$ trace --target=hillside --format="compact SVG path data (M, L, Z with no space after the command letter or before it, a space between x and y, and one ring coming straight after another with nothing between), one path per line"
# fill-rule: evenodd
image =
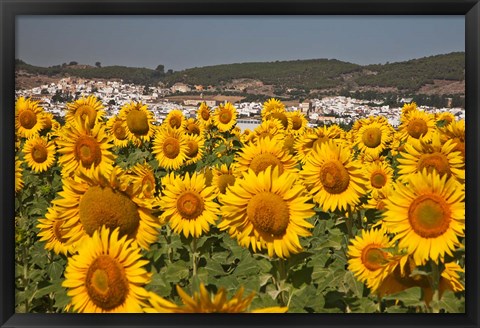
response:
M127 83L154 85L162 82L167 88L179 82L193 86L202 85L205 89L209 86L217 90L234 90L249 93L255 93L284 96L330 93L360 92L439 95L465 95L465 55L462 51L448 54L432 56L401 62L364 66L332 59L320 59L285 61L243 63L219 65L188 69L176 72L169 71L166 73L152 69L117 66L96 67L87 65L60 65L49 67L39 67L30 65L17 59L16 64L16 88L26 87L24 82L30 79L30 84L68 76L90 79L122 79Z

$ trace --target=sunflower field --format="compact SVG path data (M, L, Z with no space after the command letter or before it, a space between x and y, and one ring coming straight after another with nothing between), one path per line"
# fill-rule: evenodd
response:
M132 101L124 105L117 115L107 118L104 104L92 95L65 104L65 123L60 123L37 102L23 96L16 99L15 222L15 270L16 312L60 313L71 312L186 313L190 312L309 313L457 313L465 311L464 255L465 219L465 122L448 112L436 114L426 112L413 103L405 104L401 110L401 124L395 129L382 115L358 119L348 132L336 125L311 128L301 111L287 111L282 101L272 98L263 104L261 124L253 130L241 130L237 125L237 110L233 104L226 102L213 109L201 103L195 117L186 117L181 110L172 110L162 122L156 122L147 105Z

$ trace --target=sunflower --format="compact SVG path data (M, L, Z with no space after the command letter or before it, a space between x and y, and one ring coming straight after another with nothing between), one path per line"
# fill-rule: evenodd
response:
M365 283L369 286L378 284L377 280L382 278L379 275L380 269L387 264L391 255L386 249L394 247L394 243L389 238L385 229L383 227L379 229L363 230L362 229L361 236L356 236L355 239L350 240L351 244L348 247L348 268L360 282Z
M22 161L17 157L19 156L15 156L15 193L17 193L21 190L23 189L24 184L23 177L22 172L23 174L23 170L21 166L22 165Z
M200 173L186 174L184 178L180 177L175 177L172 172L168 179L164 180L166 184L158 203L163 212L161 219L165 222L169 223L175 233L182 234L187 238L190 236L197 238L210 230L210 225L215 223L217 219L218 209L218 205L214 200L217 196L212 186L206 188L204 175Z
M262 121L269 120L278 120L282 125L283 129L288 131L291 130L292 126L292 121L291 123L290 117L285 110L286 109L282 109L276 108L277 109L273 109L267 113L262 117Z
M48 208L45 218L38 219L37 228L40 230L38 234L41 242L46 241L45 249L54 251L54 253L59 254L61 253L65 255L74 253L75 245L74 243L68 244L69 239L64 236L72 229L66 226L67 221L58 218L58 212L56 206L52 206ZM73 233L78 233L80 228L78 225L71 228L76 231Z
M323 126L313 129L312 131L306 130L305 133L297 138L294 144L294 148L296 153L296 158L299 163L305 164L308 154L315 148L326 142L331 140L335 140L335 142L339 142L340 138L339 132L337 129L330 127Z
M284 151L282 143L276 138L271 139L268 137L259 139L254 143L244 146L235 156L235 170L239 175L251 169L256 173L263 171L268 167L273 166L279 168L279 173L288 172L297 173L298 171L297 166L296 168L297 163L292 155L289 154Z
M153 116L152 111L148 110L147 105L140 102L133 102L125 104L121 109L119 113L119 117L126 122L127 138L137 146L145 142L150 141L155 133L155 127L153 124Z
M215 110L213 116L213 122L220 132L225 132L230 130L236 123L237 115L237 111L235 107L229 101L224 104L220 104Z
M205 102L202 102L199 107L197 111L197 118L199 122L201 122L204 127L209 127L212 121L211 109L210 108Z
M182 110L178 109L174 109L170 111L169 112L165 119L162 123L162 125L170 127L172 129L177 130L181 130L185 127L186 121L186 119L184 115Z
M334 141L329 141L328 143L324 143L312 151L308 156L301 175L309 187L315 201L325 210L335 211L337 209L342 210L346 210L360 203L360 197L365 193L366 179L363 173L359 162L352 160L351 152L349 148L337 145Z
M235 184L227 188L226 194L219 194L219 199L222 205L221 210L223 221L217 226L222 230L227 230L232 237L236 237L240 245L247 248L251 247L254 253L266 248L270 257L277 256L281 258L286 258L293 254L301 252L302 248L299 241L299 236L311 236L309 229L314 226L305 220L314 215L311 197L306 194L304 186L297 179L297 175L286 172L279 174L279 169L269 167L257 174L251 169L244 173L242 179L236 179Z
M205 140L201 135L194 135L196 134L188 135L189 134L185 135L185 140L187 145L187 149L186 153L187 159L185 163L187 165L194 164L201 160L204 152L204 148Z
M222 286L215 294L211 294L202 282L200 285L200 293L195 292L192 298L177 284L176 289L182 301L183 305L179 306L173 303L168 301L154 293L150 292L150 298L149 299L151 307L145 308L145 312L150 313L285 313L289 309L286 307L272 307L253 310L248 309L255 295L254 291L246 297L243 296L244 288L240 287L232 298L227 299L227 290Z
M412 287L419 287L422 289L423 299L427 305L430 303L433 297L432 282L429 276L415 273L417 267L412 259L409 255L401 254L390 256L388 263L380 268L378 279L375 280L372 285L368 286L371 290L381 298L387 295L394 294Z
M108 120L106 124L106 132L112 137L114 145L120 148L123 148L128 146L129 141L126 121L121 118L117 115L115 115Z
M15 125L16 133L21 137L26 138L30 138L38 135L45 125L45 118L43 115L43 108L40 106L38 101L34 101L21 97L17 99L15 106Z
M288 154L295 156L295 150L294 145L296 141L296 137L294 135L290 134L286 136L285 137L283 141L283 147L282 149Z
M256 134L249 129L247 127L242 133L240 137L240 141L244 144L248 144L256 139Z
M254 129L254 136L249 140L253 140L262 139L268 137L271 139L276 138L279 140L283 140L285 137L285 130L283 126L279 120L264 120L261 124Z
M120 237L118 229L112 230L103 226L100 231L97 231L79 247L78 254L69 258L65 271L65 279L62 286L68 289L67 295L71 297L70 304L75 312L86 313L141 313L148 300L148 292L143 287L151 281L151 275L143 268L149 261L143 260L139 248L134 247L131 240L127 239L126 236Z
M398 167L400 175L406 175L422 171L424 168L429 172L434 170L441 175L453 176L460 182L464 182L465 178L464 162L460 152L454 150L456 145L451 139L442 144L441 140L441 136L439 132L435 132L432 137L432 141L428 144L421 138L419 143L409 144L405 144L405 151L400 153L400 157L397 159L399 163Z
M185 133L187 134L199 136L203 136L204 131L204 127L202 123L198 120L192 119L194 118L190 118L186 120L185 125Z
M155 196L156 190L156 184L155 175L152 168L149 164L145 162L144 164L138 163L136 164L127 171L127 175L131 178L133 182L139 190L139 195L144 197L151 198Z
M109 174L113 167L115 156L111 151L112 146L110 137L105 132L105 128L100 124L96 124L92 130L82 124L70 124L62 129L60 137L56 141L57 147L57 152L62 155L57 159L62 168L63 175L67 175L74 174L78 168L84 168L91 174L101 174L99 173Z
M439 287L439 298L446 290L450 290L454 292L460 292L465 290L465 288L461 281L461 277L460 277L459 273L463 273L466 271L455 262L444 263L444 269L441 274L441 277Z
M61 128L61 124L56 120L55 119L53 114L49 112L43 112L42 115L44 119L45 124L42 130L42 132L47 132L47 136L50 138L52 136L56 136L56 132Z
M427 142L431 141L433 133L436 129L435 125L435 121L433 115L422 111L416 110L411 110L408 114L401 117L401 123L398 130L401 134L400 138L408 143L418 143L420 138Z
M367 119L363 119L364 122L356 134L355 139L353 146L358 146L359 150L363 153L374 155L378 155L384 151L388 146L392 140L394 131L392 127L388 123L377 117L371 117Z
M364 175L368 178L368 182L366 185L368 191L371 191L371 196L376 199L385 197L387 194L387 189L391 188L393 181L393 170L388 162L382 161L384 162L374 162L365 166L364 169Z
M158 130L153 143L152 151L159 163L159 166L169 170L171 169L175 170L181 167L187 159L187 153L189 149L184 135L182 130L176 130L167 125L168 126L162 127Z
M66 106L67 111L65 115L65 122L75 123L76 120L79 119L83 125L87 124L89 128L93 128L96 123L102 121L103 117L105 114L104 107L101 102L93 95L91 95L86 98L84 97L78 99L73 102L67 103Z
M452 139L452 142L456 144L456 145L453 151L459 151L462 156L465 165L465 120L461 119L463 120L455 121L451 122L447 127L440 130L442 135L442 142L449 140L447 139Z
M47 171L54 164L55 160L56 148L54 142L48 140L44 137L37 136L27 139L23 147L24 159L28 166L36 173L41 172Z
M225 194L227 187L233 185L235 182L236 177L235 173L236 173L233 168L233 166L228 167L227 164L222 164L220 165L222 166L213 168L212 174L213 172L212 184L218 188L219 192L220 193Z
M442 112L440 113L435 115L436 122L437 126L445 127L452 123L454 120L455 122L455 115L450 112Z
M292 112L287 112L287 116L291 124L289 131L295 135L298 135L303 133L307 127L308 125L308 121L303 113L297 110Z
M73 178L63 179L63 189L59 194L60 198L51 201L57 207L58 217L62 220L67 220L65 226L71 230L65 233L64 237L69 239L68 244L75 243L80 244L80 240L92 235L104 225L113 229L118 228L121 236L125 235L144 249L148 249L150 244L156 240L158 235L159 221L152 213L155 208L155 199L147 197L142 193L142 189L135 187L130 177L118 167L114 168L109 176L89 177L81 173ZM77 232L73 227L80 227Z
M452 250L460 244L458 237L464 237L465 221L465 205L464 201L465 195L464 186L452 177L448 178L446 174L441 177L434 171L428 173L425 168L423 171L409 176L405 184L398 182L394 185L394 192L385 200L386 210L383 214L386 227L389 232L396 234L394 239L399 241L398 247L408 249L408 253L412 255L417 265L422 265L430 259L436 262L443 260L445 253L453 257Z
M285 106L280 100L273 98L271 98L264 102L263 107L261 113L262 119L267 116L272 112L276 110L279 111L285 111Z
M402 108L401 111L401 116L407 116L411 113L415 111L417 111L417 104L414 102L410 102L412 103L405 103Z

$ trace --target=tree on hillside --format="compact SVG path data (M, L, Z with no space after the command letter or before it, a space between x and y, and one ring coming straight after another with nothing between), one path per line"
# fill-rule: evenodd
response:
M71 61L69 64L69 66L78 65L78 62L74 61Z
M157 66L155 70L162 74L166 73L164 71L164 65L161 65L161 64Z
M95 61L95 66L99 68L101 67L101 62L97 61L96 63Z

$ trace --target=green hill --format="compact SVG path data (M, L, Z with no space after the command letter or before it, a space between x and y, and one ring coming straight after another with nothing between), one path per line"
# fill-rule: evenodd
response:
M16 61L16 70L36 75L44 75L52 77L73 76L89 79L122 79L127 83L154 85L161 82L168 86L181 82L191 85L197 85L223 87L234 80L247 78L260 81L264 84L274 86L275 90L298 89L305 91L328 89L334 88L338 90L353 90L375 88L394 88L403 93L417 93L422 86L433 84L435 80L463 81L465 74L465 52L455 52L448 54L432 56L401 62L364 66L332 59L320 59L229 64L186 69L178 72L164 72L146 68L139 68L120 66L95 67L86 65L58 65L50 67L39 67L30 65L18 59Z

